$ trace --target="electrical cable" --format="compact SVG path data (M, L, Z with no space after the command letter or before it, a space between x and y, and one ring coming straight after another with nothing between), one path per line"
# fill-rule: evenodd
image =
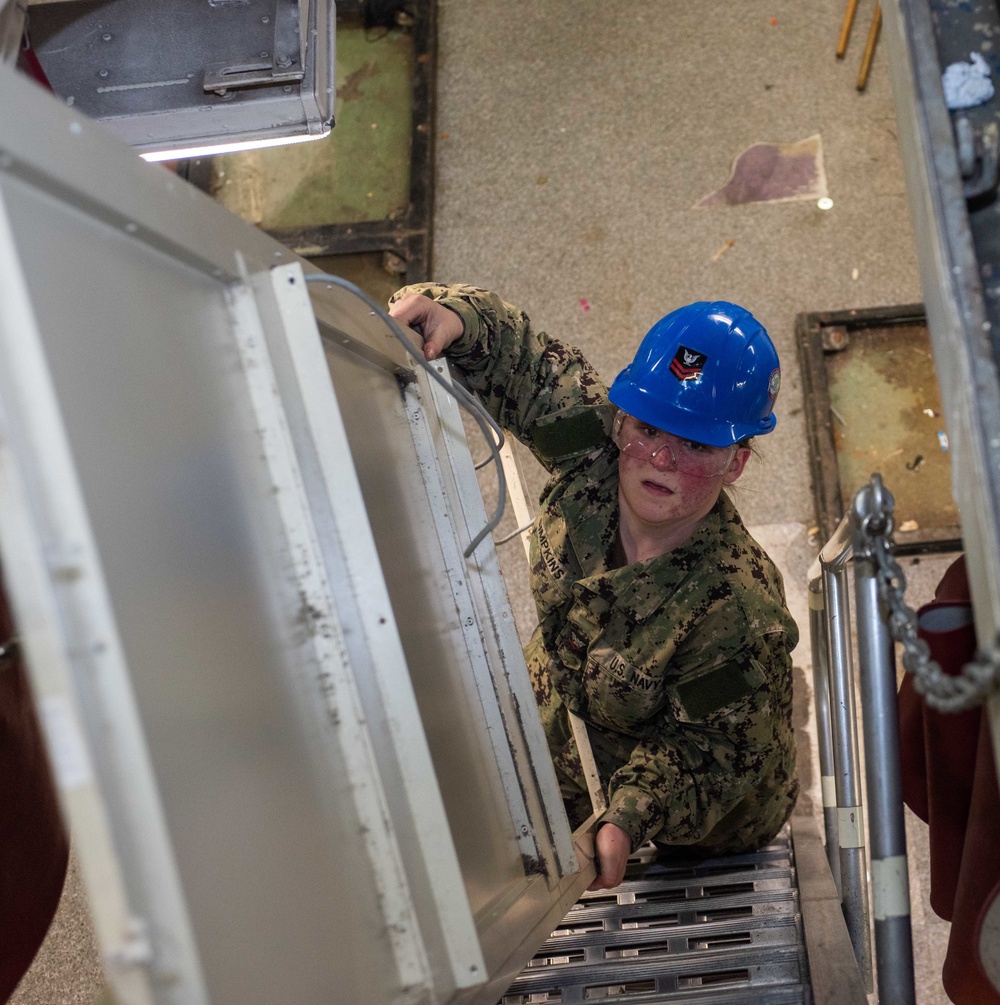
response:
M530 529L534 526L534 519L500 539L495 541L495 543L498 547L508 543Z
M457 383L447 381L417 350L404 333L399 323L371 296L354 284L340 277L326 273L310 273L305 275L306 283L324 283L348 290L364 301L374 313L387 323L393 335L417 364L467 411L477 423L491 451L491 458L496 466L498 485L498 501L495 513L462 553L467 560L484 539L499 525L506 503L506 480L499 450L504 444L504 432L482 405L468 390ZM499 442L495 443L492 432Z

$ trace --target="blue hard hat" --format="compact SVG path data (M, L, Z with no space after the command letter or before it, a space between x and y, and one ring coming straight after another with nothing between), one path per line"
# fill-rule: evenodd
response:
M771 432L777 423L772 409L781 382L778 355L764 327L746 309L727 301L693 303L675 310L656 323L645 336L632 362L617 376L608 394L613 404L644 423L681 437L714 446L727 446L750 437Z

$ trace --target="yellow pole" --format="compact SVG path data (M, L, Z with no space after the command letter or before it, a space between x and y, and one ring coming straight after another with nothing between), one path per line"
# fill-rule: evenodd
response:
M839 38L836 50L836 58L841 59L845 54L857 6L858 0L848 0L847 6L842 24Z
M882 16L880 4L876 4L860 68L856 86L858 91L863 91L866 87L873 57L881 26Z

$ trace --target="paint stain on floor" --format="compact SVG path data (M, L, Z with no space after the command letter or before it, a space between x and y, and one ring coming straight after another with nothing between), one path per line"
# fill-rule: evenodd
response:
M755 143L739 154L733 162L729 179L723 187L705 196L696 203L694 209L759 202L779 202L818 199L827 195L825 171L823 164L821 135L816 134L805 139L791 143Z

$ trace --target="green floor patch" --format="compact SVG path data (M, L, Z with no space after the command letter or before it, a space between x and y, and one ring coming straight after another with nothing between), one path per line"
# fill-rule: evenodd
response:
M797 322L817 516L823 540L828 539L859 488L868 483L872 472L879 472L895 500L895 537L900 550L952 550L960 541L959 514L952 496L949 445L926 323L921 305L799 316Z
M406 30L367 32L358 21L338 21L335 70L337 94L334 129L324 140L213 157L211 192L225 207L266 230L282 230L387 219L403 214L409 204L412 116L413 35Z

